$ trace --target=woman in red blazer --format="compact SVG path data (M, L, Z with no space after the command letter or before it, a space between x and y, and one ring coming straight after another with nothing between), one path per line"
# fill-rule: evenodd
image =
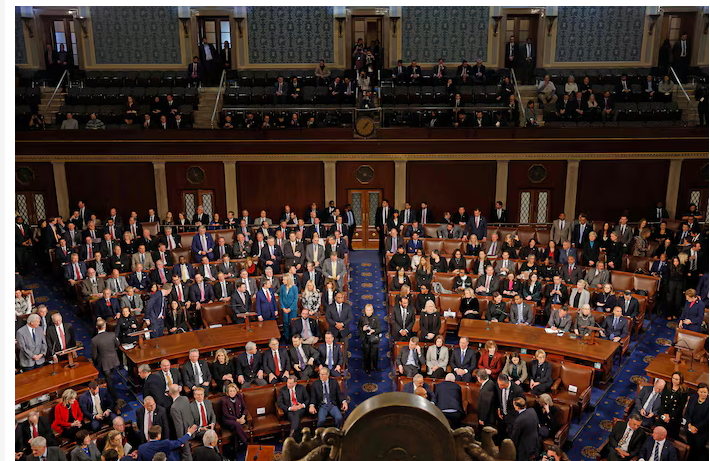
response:
M78 403L76 391L67 388L62 395L62 401L55 406L54 413L54 420L51 426L54 431L62 438L67 438L74 440L78 431L83 427L83 415Z
M490 340L485 343L484 350L481 351L481 356L478 363L478 369L485 369L489 374L491 380L496 380L498 375L501 371L503 366L503 355L497 351L497 346L495 342Z

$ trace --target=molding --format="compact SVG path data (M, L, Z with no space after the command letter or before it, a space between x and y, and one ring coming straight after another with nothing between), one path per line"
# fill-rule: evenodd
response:
M459 154L453 153L429 154L406 154L364 153L357 156L360 161L439 161L466 160L509 160L577 160L660 159L689 159L700 158L707 159L708 152L617 152L583 153L566 152L554 153L508 153L488 152ZM203 154L148 154L104 155L98 154L76 155L61 155L43 154L41 155L15 155L15 161L32 163L53 162L166 162L206 161ZM333 162L353 160L353 154L237 154L225 153L217 155L223 162L270 161L276 162L311 161ZM216 154L210 160L215 160Z

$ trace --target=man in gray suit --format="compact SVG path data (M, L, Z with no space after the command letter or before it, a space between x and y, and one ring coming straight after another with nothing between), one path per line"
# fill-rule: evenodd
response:
M397 248L405 246L404 238L398 235L397 229L392 228L389 235L385 238L385 251L391 254L396 253Z
M437 235L439 238L450 239L461 239L463 236L463 229L459 226L452 223L447 223L437 228Z
M119 342L114 333L106 331L106 321L100 318L96 322L96 326L98 334L91 339L91 355L94 366L99 370L103 371L109 393L115 402L117 399L117 395L114 386L115 381L110 374L115 368L117 373L120 362L117 353L119 346Z
M283 252L285 260L285 268L287 269L295 265L298 271L303 270L306 263L305 250L303 242L298 242L296 232L291 232L288 237L288 241L283 244Z
M666 385L665 381L661 379L655 381L654 386L643 386L638 392L635 401L634 409L632 414L638 414L643 418L642 425L649 428L653 426L657 415L661 408L662 398L661 400L661 395Z
M208 430L213 430L216 423L216 418L211 401L205 399L205 390L199 386L193 392L194 401L190 403L190 411L192 415L192 419L199 428L198 432L194 434L194 438L201 440L204 434Z
M40 316L36 314L30 314L27 319L27 325L17 330L16 337L20 352L19 357L20 361L20 365L24 371L28 371L38 367L44 365L46 361L47 345L45 338L44 330L40 325Z
M174 383L170 386L169 395L172 400L172 404L170 407L170 415L175 433L177 439L185 435L190 427L195 424L190 407L190 402L186 396L180 394L180 386ZM192 461L191 451L189 443L184 445L180 450L180 457L181 461Z
M306 251L306 262L314 262L315 267L319 269L322 268L322 265L325 260L325 250L323 246L319 242L319 235L314 233L312 239L312 243L307 246Z
M571 223L565 219L565 213L560 213L559 218L553 221L552 232L551 239L559 246L563 241L571 239Z
M27 461L67 461L67 459L61 448L54 446L48 448L46 438L39 436L30 440L31 452L32 454L27 457Z
M508 273L511 272L515 274L515 270L516 266L515 262L509 259L509 252L506 250L501 253L502 259L496 260L494 268L494 272L500 276L507 276Z
M235 282L235 283L240 281L246 286L247 290L247 295L251 296L257 293L257 286L255 278L250 278L246 269L242 269L240 272L239 277Z
M105 284L103 278L96 276L96 272L94 268L87 268L87 276L81 283L81 293L84 300L88 300L93 295L100 296L103 291Z
M568 307L563 305L558 309L552 310L547 326L547 327L559 332L568 332L571 327L571 317L568 313Z
M138 309L138 313L142 312L144 305L142 298L134 293L134 287L128 286L126 289L126 294L120 298L119 302L122 310L124 306L125 307L129 307L134 315Z
M151 253L147 251L144 244L139 244L137 252L132 255L131 260L132 270L135 271L137 267L140 263L144 269L149 271L155 269L155 264L152 258Z
M260 217L255 219L254 224L257 226L262 226L262 223L265 222L270 226L272 225L272 219L267 217L266 216L266 212L265 210L261 210L260 215Z
M526 304L524 304L522 297L517 293L514 298L514 303L511 304L510 311L510 318L511 324L518 324L533 325L534 319L533 313L530 307Z
M111 288L111 295L124 294L125 290L128 285L124 276L120 275L118 269L113 269L111 276L107 278L104 282L105 287Z
M343 279L347 272L347 270L343 260L339 258L337 252L331 252L329 260L323 263L322 270L323 274L326 279L334 279L337 286L338 291L343 291Z
M619 241L626 247L631 243L634 238L633 230L628 224L628 220L627 216L621 216L619 220L619 226L615 229L619 235Z
M588 270L584 280L588 283L590 287L595 288L601 288L604 284L609 283L610 277L609 271L605 270L603 261L597 261L596 268Z

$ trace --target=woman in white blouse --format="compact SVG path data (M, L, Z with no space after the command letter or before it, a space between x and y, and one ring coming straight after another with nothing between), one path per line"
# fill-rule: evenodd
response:
M23 296L21 290L15 290L15 311L18 316L30 314L32 310L32 305L31 300L29 296Z
M573 97L576 92L578 92L578 86L575 82L574 76L570 75L566 84L565 85L565 94L569 94L571 98L572 97Z
M321 295L315 286L313 280L308 280L304 289L301 295L301 299L303 308L308 308L310 315L317 315L321 304Z
M435 339L435 344L430 346L427 350L426 355L427 374L431 377L441 379L446 375L446 371L449 361L449 349L444 344L444 337L441 335L437 335Z

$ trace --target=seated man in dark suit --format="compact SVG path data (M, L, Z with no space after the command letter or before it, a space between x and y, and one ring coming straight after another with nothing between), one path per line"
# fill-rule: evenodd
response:
M162 261L165 266L173 266L173 257L171 252L167 251L167 247L165 243L161 241L157 246L157 250L152 252L152 258L156 265L159 260Z
M327 331L325 334L325 343L318 345L319 359L318 369L325 367L329 370L331 376L336 378L341 376L343 372L342 370L344 366L344 358L340 345L334 342L334 337L331 331Z
M189 351L189 361L182 366L182 377L184 389L188 392L194 391L195 388L200 387L204 388L208 393L212 378L210 370L205 360L199 360L199 349L193 349Z
M217 281L214 283L213 288L215 295L216 300L223 302L227 302L231 301L232 294L234 293L234 288L232 282L225 280L225 274L221 272L217 272Z
M78 399L80 408L85 418L90 419L90 427L92 432L98 432L104 424L108 424L117 416L113 412L114 402L106 388L100 388L97 381L94 380L89 383L89 391L82 394Z
M620 421L616 423L612 429L606 448L607 451L606 456L609 461L623 461L632 459L637 457L647 437L645 432L642 428L642 420L641 416L637 414L633 414L629 418L628 422Z
M422 240L419 239L419 233L414 231L411 235L412 239L407 242L406 247L406 253L416 253L417 248L423 250L423 245ZM406 229L408 230L411 228L409 227Z
M269 351L263 353L263 368L265 379L269 384L273 384L287 380L291 376L290 373L291 365L287 350L279 348L279 340L273 337L269 342Z
M410 84L417 84L421 81L422 73L421 68L414 59L409 67L408 65L406 74L407 80Z
M140 291L146 291L150 283L149 275L143 272L143 268L142 264L137 264L134 272L131 273L128 279L128 284L136 289Z
M461 387L455 381L455 377L453 373L448 373L445 378L445 381L437 384L434 391L434 396L432 401L444 414L452 428L455 429L459 427L461 420L464 416Z
M622 309L622 316L634 318L638 315L640 306L638 300L632 296L632 290L625 290L624 295L618 298L617 302L617 306L620 306Z
M170 281L172 277L170 273L166 269L162 259L156 260L156 268L151 271L148 276L150 283L154 283L161 286Z
M426 391L427 397L430 401L433 397L433 393L429 385L424 382L424 378L422 374L417 373L413 378L411 382L407 383L403 386L402 392L414 394L417 388L422 388Z
M288 377L286 386L280 388L277 401L277 406L283 411L290 423L290 429L289 436L293 437L300 428L301 420L310 404L310 399L308 393L303 385L297 383L297 377L294 375Z
M406 74L407 70L403 65L402 59L397 61L397 66L392 69L392 79L395 84L400 84L405 83L406 79Z
M262 386L267 384L264 375L262 360L262 354L257 351L256 343L249 341L245 347L245 351L236 358L236 366L237 380L241 388L247 388L253 385Z
M412 377L420 372L425 359L422 355L418 337L414 336L409 339L408 346L401 349L396 360L396 365L398 373L403 376Z
M622 316L622 306L615 306L613 312L613 316L607 316L603 324L604 330L599 332L601 336L615 342L618 342L627 337L629 333L629 327L627 319Z
M16 428L17 436L22 442L22 447L26 453L30 451L30 440L36 437L44 437L48 446L56 446L58 445L50 425L46 418L41 416L37 410L31 410L28 416L28 419L20 423Z
M309 379L315 375L315 364L319 357L319 353L315 349L308 345L302 343L302 338L296 334L292 336L292 344L288 350L288 356L296 375L297 375L300 380Z
M479 84L484 85L486 82L486 67L482 64L482 60L478 58L476 65L473 67L472 72L473 80L474 84Z
M647 437L639 453L638 461L677 461L677 450L670 442L667 437L667 430L662 426L656 426L653 431L651 437Z
M473 380L472 373L477 367L477 362L476 353L473 349L469 348L469 341L467 337L462 337L459 341L459 347L454 349L451 355L450 361L450 365L456 380L459 381L470 382Z
M93 242L93 240L89 235L83 244L79 247L79 256L81 261L92 260L94 259L94 254L97 250L96 246Z
M293 333L301 336L303 343L310 345L314 345L318 342L320 334L318 322L316 318L310 317L310 312L308 308L302 308L300 317L296 318L292 322Z
M311 392L309 406L309 413L318 415L317 427L323 427L327 417L332 416L335 421L335 425L338 429L343 421L341 410L346 413L348 406L347 402L336 380L329 377L328 368L324 367L319 370L319 380L311 384Z
M118 299L111 297L111 289L106 287L103 291L103 296L94 303L94 314L96 317L100 317L106 320L113 318L118 318L120 315L120 307Z
M635 401L633 414L638 415L642 418L642 426L649 428L653 427L662 405L662 400L661 396L666 385L665 381L658 378L652 386L643 386L638 392Z
M187 262L185 256L180 256L179 259L178 264L174 265L172 271L173 275L178 275L183 282L187 282L189 280L194 279L195 275L195 270L193 266Z
M261 253L260 262L262 268L271 267L275 273L281 273L281 262L283 255L281 248L275 243L275 239L273 236L269 236L267 240L267 245Z
M575 285L577 281L583 278L582 269L576 264L574 256L570 255L567 260L567 264L563 265L560 271L563 279L565 283Z
M213 303L216 299L212 285L204 281L202 276L199 274L195 274L195 283L190 286L189 293L189 298L192 303Z

